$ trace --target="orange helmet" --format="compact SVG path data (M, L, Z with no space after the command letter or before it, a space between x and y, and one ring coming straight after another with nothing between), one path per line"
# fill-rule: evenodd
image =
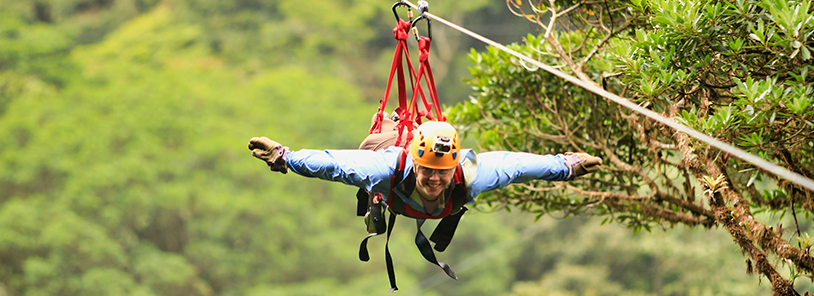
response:
M458 134L455 128L447 122L429 121L420 125L416 130L409 149L413 160L419 165L433 169L451 169L458 165L458 157L460 153L460 142Z

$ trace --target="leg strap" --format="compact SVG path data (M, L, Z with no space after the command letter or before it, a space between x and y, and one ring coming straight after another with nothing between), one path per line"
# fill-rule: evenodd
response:
M442 262L438 262L432 249L429 242L421 230L421 227L425 221L425 219L416 219L417 225L417 232L415 242L419 250L426 260L442 268L447 275L451 278L457 280L457 276L455 274L452 270L450 266Z
M387 239L385 247L385 253L386 265L388 273L389 280L392 288L388 291L391 293L397 290L395 273L394 270L392 257L389 251L389 242L393 227L395 223L396 215L397 214L390 212L389 224L387 230Z
M365 262L369 261L369 255L367 247L367 240L374 236L385 233L386 225L384 218L384 211L385 207L382 201L378 200L375 196L371 195L371 201L368 212L365 216L365 221L369 235L364 238L360 245L359 252L359 259Z
M457 276L448 264L442 262L438 262L433 251L429 241L423 233L421 229L426 219L416 219L417 227L417 233L415 239L415 243L423 257L428 261L440 267L451 278L457 280ZM385 248L385 256L386 266L391 287L389 291L391 293L397 290L395 273L394 269L392 256L389 250L389 242L395 222L397 214L391 212L387 229L387 238ZM378 235L378 233L371 233L363 239L360 245L359 254L360 260L366 262L370 259L367 247L367 242L369 238ZM450 220L448 227L452 227L452 232L444 234L441 239L434 239L434 241L439 241L444 244L440 251L446 248L453 234L457 224ZM463 213L463 211L456 214L457 218L454 222L458 222Z
M434 250L441 252L445 251L452 239L456 230L460 220L463 215L468 209L467 207L463 206L459 212L455 214L446 217L442 219L436 227L431 236L430 240L435 243Z
M389 242L393 227L395 223L396 215L395 213L390 213L389 222L387 226L387 238L385 248L385 254L386 266L391 287L389 294L397 290L396 281L392 257L389 251ZM369 238L379 235L378 233L371 233L363 239L360 246L359 253L359 259L365 262L369 261L370 257L367 248L367 242Z

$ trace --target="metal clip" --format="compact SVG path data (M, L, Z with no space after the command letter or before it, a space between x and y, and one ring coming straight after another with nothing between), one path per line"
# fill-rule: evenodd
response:
M418 40L419 36L416 26L417 22L423 19L427 20L427 37L432 39L431 30L431 19L424 13L429 11L429 6L428 2L424 1L418 1L418 10L420 14L417 18L411 21L411 29L415 36L416 40Z
M408 16L410 21L412 21L412 9L409 5L402 1L398 1L392 6L392 10L395 16L397 22L401 20L401 19L396 10L399 6L407 6L408 12Z

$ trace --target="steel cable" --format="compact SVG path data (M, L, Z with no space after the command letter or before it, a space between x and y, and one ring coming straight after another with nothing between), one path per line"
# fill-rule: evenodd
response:
M609 92L599 87L592 82L584 81L549 66L485 37L435 15L425 10L424 14L431 19L442 23L469 36L501 50L585 89L591 92L614 102L652 119L699 140L752 164L779 177L785 179L808 189L814 192L814 181L799 174L777 165L729 144L714 138L638 105L630 100ZM407 0L401 0L412 8L419 9L419 7Z

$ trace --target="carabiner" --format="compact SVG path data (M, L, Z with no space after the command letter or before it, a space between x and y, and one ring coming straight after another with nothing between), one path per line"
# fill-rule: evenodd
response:
M408 16L410 21L412 21L412 11L410 6L404 2L402 1L398 1L392 6L392 10L395 16L397 22L401 20L401 19L396 10L398 6L407 6L408 10Z
M418 1L417 4L417 8L420 14L424 14L423 13L428 11L429 7L429 6L428 2L424 1Z
M431 19L424 13L428 11L429 4L425 1L418 1L418 8L420 15L415 19L411 21L411 30L414 29L418 21L425 19L427 20L427 31L428 29L427 36L428 38L432 39L431 30ZM416 40L420 37L418 36L417 31L414 31Z

